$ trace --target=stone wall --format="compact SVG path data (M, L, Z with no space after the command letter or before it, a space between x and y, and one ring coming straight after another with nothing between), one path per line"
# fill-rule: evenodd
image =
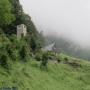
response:
M25 37L27 34L27 27L23 24L19 25L17 27L17 38L21 38L23 35Z

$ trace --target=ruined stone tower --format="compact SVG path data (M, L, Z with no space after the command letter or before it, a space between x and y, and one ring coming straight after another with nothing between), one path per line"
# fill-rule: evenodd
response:
M25 37L27 33L27 29L26 25L22 24L20 25L18 25L17 28L17 38L21 39L19 38L24 37Z

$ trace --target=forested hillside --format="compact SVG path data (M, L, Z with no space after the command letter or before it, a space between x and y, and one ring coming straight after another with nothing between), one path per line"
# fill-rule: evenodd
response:
M62 39L58 39L51 37L47 37L48 41L47 43L51 43L51 41L55 41L57 43L56 45L58 48L59 46L62 53L60 53L50 50L52 51L43 51L42 48L44 44L44 39L45 39L42 34L37 31L37 29L34 24L31 17L28 14L24 13L22 6L19 1L20 0L0 0L0 89L3 90L12 90L11 88L14 87L14 89L13 90L90 90L90 62L88 61L83 60L68 56L69 55L61 54L64 53L72 55L73 51L74 50L70 49L70 45L72 45L73 46L71 42L66 41ZM17 37L17 25L21 25L19 24L25 24L27 28L27 32L26 36L23 36L20 38ZM77 55L78 58L78 52L76 55Z
M3 68L8 68L9 70L10 66L10 62L17 61L25 61L29 60L29 56L30 57L37 51L42 47L43 43L42 35L38 32L32 20L31 21L31 17L23 12L23 9L19 1L20 0L1 0L0 3L0 62L1 66L5 67ZM22 39L17 39L17 30L16 32L17 28L17 25L21 25L19 24L25 24L27 28L27 34L26 36L21 38Z
M28 36L30 36L29 39L31 37L35 39L35 41L37 37L37 42L39 40L40 42L39 38L40 40L40 35L37 30L32 20L31 21L31 17L27 14L26 15L23 11L23 9L19 1L20 0L3 0L1 1L0 2L0 12L1 10L0 17L0 21L1 21L0 25L1 23L0 27L3 31L3 32L9 36L11 34L16 34L16 26L21 24L25 24L27 26Z

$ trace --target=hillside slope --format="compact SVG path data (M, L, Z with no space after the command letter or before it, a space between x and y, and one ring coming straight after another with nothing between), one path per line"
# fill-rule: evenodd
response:
M39 62L32 60L31 61L31 62L22 63L20 62L14 62L12 69L8 72L1 67L0 70L0 87L5 86L10 86L8 87L17 86L19 90L27 90L25 89L30 90L90 90L90 62L82 60L82 61L74 59L75 58L67 57L71 60L74 60L78 62L80 65L81 63L81 67L76 67L76 68L71 66L67 64L60 63L56 63L49 61L48 68L47 70L41 70L40 67L40 62ZM65 57L63 54L62 56L62 60L64 56Z
M60 51L71 56L84 59L87 60L89 60L90 58L90 48L85 46L84 44L81 45L74 40L71 39L73 38L70 39L63 36L62 35L58 37L53 35L48 35L44 38L46 38L46 44L52 43L54 41L56 43L55 46L56 47L60 49ZM84 46L83 47L83 45L84 45Z

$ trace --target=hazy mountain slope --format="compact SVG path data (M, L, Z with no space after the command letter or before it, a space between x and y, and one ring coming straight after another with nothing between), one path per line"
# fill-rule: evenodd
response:
M62 36L58 37L53 35L49 35L49 37L47 34L46 39L46 44L54 42L56 43L56 47L59 48L60 48L61 52L62 52L71 56L77 57L78 58L82 58L88 60L90 59L90 47L84 48L86 47L81 47L84 45L81 46L74 41L73 41L70 39L66 38Z

